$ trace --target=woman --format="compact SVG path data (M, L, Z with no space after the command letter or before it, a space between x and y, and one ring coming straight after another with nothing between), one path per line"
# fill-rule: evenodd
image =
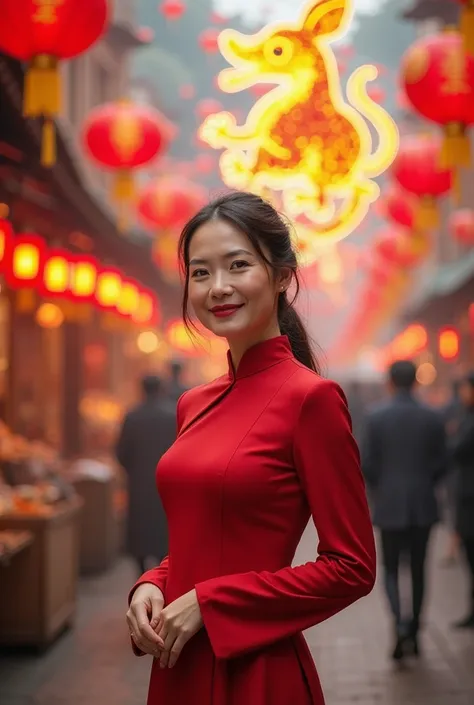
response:
M202 209L184 228L178 249L185 276L183 311L186 322L188 302L203 326L228 341L228 374L185 393L178 403L178 440L159 462L157 481L169 524L169 556L156 568L145 573L131 592L127 619L135 652L154 655L148 705L322 705L324 701L315 666L301 631L320 623L372 590L375 572L375 548L356 444L352 436L346 402L337 384L320 378L303 325L288 298L288 288L297 281L297 265L288 228L273 207L255 195L240 192L225 195ZM296 548L311 515L319 535L318 559L302 566L290 567Z

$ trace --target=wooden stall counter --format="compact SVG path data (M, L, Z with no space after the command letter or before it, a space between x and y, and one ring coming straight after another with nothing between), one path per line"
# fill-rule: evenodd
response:
M27 532L32 540L5 565L0 565L0 645L30 645L42 648L48 645L64 628L72 623L75 613L79 558L79 526L82 500L76 498L46 508L40 513L13 513L0 515L0 531Z

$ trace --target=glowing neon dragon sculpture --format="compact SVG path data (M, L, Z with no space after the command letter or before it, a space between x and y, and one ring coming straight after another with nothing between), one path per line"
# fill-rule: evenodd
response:
M395 123L382 107L371 100L365 90L367 82L377 78L377 69L369 64L358 68L347 81L347 102L343 96L335 56L328 42L343 36L352 15L352 0L312 0L303 11L300 21L294 26L270 25L250 37L228 28L219 35L219 46L222 54L233 67L223 70L218 77L220 89L227 92L238 92L259 83L277 85L258 100L249 111L245 124L237 125L233 114L224 112L209 116L200 127L199 136L213 148L225 150L219 159L222 178L228 186L264 193L269 189L282 192L285 210L291 215L303 214L315 224L315 235L336 241L348 235L364 218L371 204L379 196L379 188L373 180L391 164L397 151L398 133ZM369 123L378 135L377 146L373 147Z

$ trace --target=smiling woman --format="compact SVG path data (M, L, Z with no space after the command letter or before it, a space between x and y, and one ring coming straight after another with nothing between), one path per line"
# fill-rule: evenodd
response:
M317 673L302 631L328 618L371 591L375 576L375 548L357 449L344 396L338 385L320 377L304 327L286 293L293 280L298 289L298 271L288 226L271 205L255 195L240 192L225 195L204 207L184 228L178 247L185 280L183 316L189 322L188 304L202 325L228 342L228 373L208 384L187 391L178 402L178 439L157 465L157 483L168 520L169 554L159 566L143 575L130 593L127 619L136 653L154 655L148 705L183 703L187 705L324 705L324 700ZM296 547L311 516L320 537L316 560L292 568Z

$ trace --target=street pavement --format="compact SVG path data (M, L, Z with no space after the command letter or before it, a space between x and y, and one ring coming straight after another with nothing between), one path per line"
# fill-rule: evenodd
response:
M461 564L443 568L441 557L446 538L442 529L437 529L431 549L429 591L422 642L422 657L397 669L390 660L390 625L381 584L381 573L375 590L371 595L327 622L308 631L306 635L319 670L328 705L474 705L474 633L456 633L449 626L453 619L463 616L467 588ZM139 659L131 655L124 616L127 590L134 581L133 567L125 559L104 576L81 580L78 613L74 629L63 635L46 653L0 652L0 705L145 705L150 663L148 657ZM299 564L315 556L316 536L310 527L302 539L295 562Z

